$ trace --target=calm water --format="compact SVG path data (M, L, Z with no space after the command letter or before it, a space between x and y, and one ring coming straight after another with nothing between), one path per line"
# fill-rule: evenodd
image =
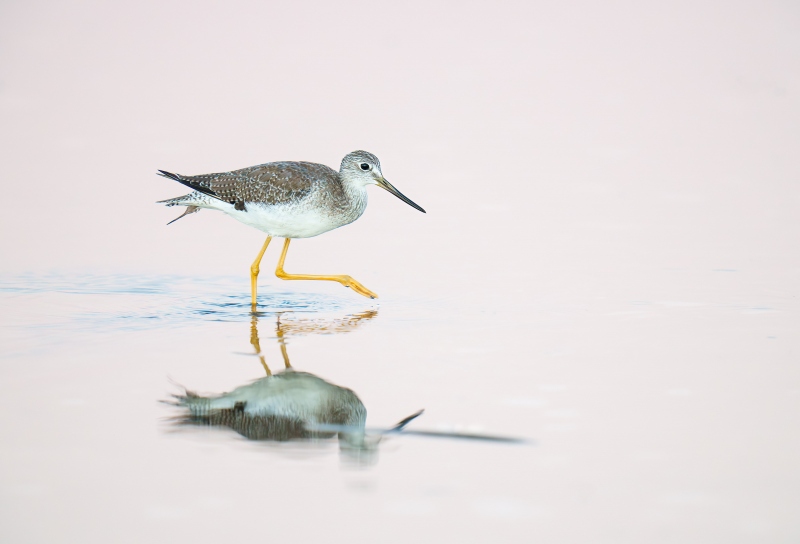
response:
M749 543L800 542L800 221L800 85L800 18L793 2L619 2L263 2L190 3L184 0L123 2L0 2L0 156L4 205L0 225L0 542L346 542ZM179 213L154 202L183 194L178 184L154 175L158 168L193 175L281 160L305 160L335 166L355 148L375 152L389 181L429 212L423 215L375 187L364 217L344 228L293 244L285 267L290 273L349 274L381 296L373 301L324 282L281 282L271 274L281 244L273 241L262 264L259 313L250 314L248 268L264 240L261 233L205 209L166 227ZM252 418L249 409L272 401L262 392L286 386L270 417ZM175 405L221 396L215 413ZM384 432L423 409L401 432Z
M614 533L619 509L634 513L640 531L689 524L713 534L721 518L742 534L764 533L767 522L790 523L790 510L781 510L795 489L781 478L794 466L794 435L784 433L796 419L797 385L765 382L764 369L780 373L777 354L784 337L772 308L628 300L625 311L609 311L602 299L579 309L566 302L540 306L551 319L540 321L511 311L491 316L467 303L397 300L383 304L353 296L290 289L275 281L261 287L262 310L252 316L242 278L208 277L201 282L184 277L29 275L3 277L2 397L4 509L21 542L49 540L66 531L84 538L131 540L242 537L266 524L271 535L322 539L331 530L350 531L356 540L377 538L393 526L389 540L412 538L420 524L452 527L453 534L525 541L528 534L564 534L564 521L586 516L586 528L572 527L567 532L586 539L601 526ZM188 390L214 396L282 374L285 365L355 392L367 411L367 441L356 448L331 435L272 441L251 426L186 420L187 410L161 402ZM751 347L767 355L757 361L735 356L724 346L741 342L727 336L713 339L714 320L730 319L762 331ZM407 425L407 431L521 438L523 443L398 434L376 434L421 409L426 412ZM713 350L673 348L704 339L716 346ZM684 330L678 338L663 330L666 323ZM571 316L575 331L565 330L565 316ZM36 523L46 513L48 524Z

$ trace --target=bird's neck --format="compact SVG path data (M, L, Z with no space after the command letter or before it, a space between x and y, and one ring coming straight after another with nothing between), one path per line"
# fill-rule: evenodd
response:
M351 183L342 179L343 197L345 200L343 208L348 210L348 219L352 222L362 215L367 205L367 191L365 186L360 184Z

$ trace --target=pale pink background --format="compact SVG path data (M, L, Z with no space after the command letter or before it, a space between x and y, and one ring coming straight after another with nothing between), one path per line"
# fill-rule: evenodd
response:
M367 214L352 226L292 245L288 271L350 274L381 295L378 306L334 285L283 284L270 275L277 248L266 255L260 287L341 297L357 311L379 307L379 315L352 334L299 336L289 343L295 365L358 391L375 425L387 425L423 406L428 410L419 426L474 425L486 431L535 438L537 446L521 448L410 439L388 444L375 468L342 470L336 448L321 456L266 451L223 434L167 437L158 425L170 413L154 402L169 392L168 376L205 391L224 391L260 376L257 361L235 355L250 350L247 321L133 331L69 332L76 311L101 316L142 309L138 296L2 295L0 534L8 542L121 542L253 540L640 542L795 542L800 540L800 338L800 161L800 8L794 2L297 2L27 2L0 4L0 149L4 206L0 219L0 269L7 285L25 285L19 274L122 274L241 278L221 286L247 299L247 270L264 237L220 214L205 211L165 227L179 213L153 203L183 193L181 186L153 175L159 168L192 175L278 160L309 160L336 167L344 154L359 147L378 154L388 180L429 211L424 216L375 187ZM202 297L210 285L186 283L187 296ZM274 365L278 347L264 339ZM263 337L275 324L263 319Z

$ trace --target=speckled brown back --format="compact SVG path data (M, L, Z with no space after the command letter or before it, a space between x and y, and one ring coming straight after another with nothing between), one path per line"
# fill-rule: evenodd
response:
M175 175L175 179L194 189L235 205L239 209L245 210L247 203L261 203L273 205L298 201L310 194L316 184L324 184L329 187L341 185L338 172L324 165L306 162L274 162L229 172L191 176Z

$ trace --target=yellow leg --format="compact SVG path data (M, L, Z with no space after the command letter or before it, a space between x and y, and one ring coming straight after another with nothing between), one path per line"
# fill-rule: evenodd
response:
M260 263L267 248L271 240L271 236L268 236L256 259L250 267L251 277L251 305L254 312L257 304L257 278L260 271Z
M347 275L318 275L296 274L288 274L283 269L285 258L289 247L290 239L286 238L276 270L276 276L285 280L314 280L335 281L347 287L351 288L356 292L368 298L376 298L379 296L368 289L351 277Z

